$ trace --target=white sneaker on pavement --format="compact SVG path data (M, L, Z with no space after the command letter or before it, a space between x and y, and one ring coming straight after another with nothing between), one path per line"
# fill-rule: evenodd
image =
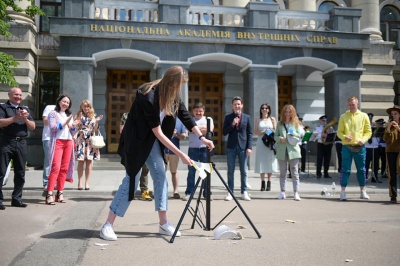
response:
M300 201L301 199L298 192L295 192L294 195L294 200L296 201Z
M172 236L175 231L175 227L172 226L168 220L165 224L161 225L159 225L159 233L163 235L165 235ZM176 237L180 237L181 235L182 234L178 231L176 235Z
M366 192L366 190L361 190L360 194L360 198L363 199L369 199L370 198Z
M100 232L100 237L105 240L112 241L116 241L117 239L117 237L112 228L112 226L107 220L106 224L104 224Z
M246 186L249 190L250 189L252 188L250 184L247 182L246 181Z
M340 193L340 201L346 201L347 200L346 193L343 189Z
M286 197L285 192L281 192L278 197L278 199L285 199Z
M247 191L244 191L244 193L242 193L242 199L246 201L251 201L251 198L249 196Z
M227 201L231 201L233 199L231 195L232 194L228 194L225 198L224 200Z
M190 197L189 193L188 195L184 195L186 196L182 198L182 201L188 201Z

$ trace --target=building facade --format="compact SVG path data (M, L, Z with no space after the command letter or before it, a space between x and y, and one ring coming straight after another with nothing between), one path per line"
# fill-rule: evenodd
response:
M35 2L46 12L46 17L31 19L21 14L12 14L15 19L12 25L13 39L0 41L0 49L13 55L21 63L15 71L17 80L26 96L25 103L34 111L36 119L40 120L42 111L47 104L53 104L61 91L71 96L74 112L84 98L93 102L96 113L105 115L100 128L107 144L104 152L115 153L118 145L120 116L129 109L138 87L144 82L161 77L167 68L173 65L181 65L189 72L189 83L183 89L183 99L188 107L199 101L206 105L206 116L212 116L215 124L214 140L217 153L224 154L224 138L222 134L223 117L231 111L231 99L237 95L243 97L245 112L257 119L260 104L267 102L272 106L273 116L278 117L281 107L288 103L293 104L306 124L314 129L320 116L326 114L329 120L339 117L347 108L347 97L359 96L362 111L375 113L375 118L387 118L385 110L395 103L399 104L400 82L400 0L354 0L350 1L296 0L255 1L241 0L124 0L48 0ZM41 130L37 129L30 137L31 150L41 146L40 138ZM2 85L0 101L6 101L8 88ZM34 156L27 161L33 165L42 164L38 156Z

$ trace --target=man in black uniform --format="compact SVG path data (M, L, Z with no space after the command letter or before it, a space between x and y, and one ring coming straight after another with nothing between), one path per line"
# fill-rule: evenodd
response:
M27 205L21 201L23 188L25 181L25 170L27 151L26 138L28 134L28 130L35 130L35 123L30 113L28 107L21 105L22 97L22 92L20 88L14 87L8 92L9 100L5 103L0 105L0 152L1 156L0 161L0 183L1 185L8 166L11 159L13 160L14 170L14 188L12 196L11 206L18 207L26 207ZM3 196L2 188L0 185L0 210L4 210L6 208L3 204L4 197Z

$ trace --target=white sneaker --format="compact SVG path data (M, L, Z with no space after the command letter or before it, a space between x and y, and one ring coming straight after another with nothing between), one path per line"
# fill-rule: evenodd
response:
M188 195L184 195L186 196L182 198L182 201L188 201L190 197L189 193Z
M297 191L296 193L295 191L294 196L294 200L296 201L300 201L301 199Z
M363 199L369 199L370 198L366 192L365 190L361 190L360 194L360 198Z
M247 191L244 191L244 193L242 193L242 199L246 201L251 201L251 198L249 196Z
M281 192L278 197L278 199L285 199L286 197L285 192Z
M227 201L231 201L233 199L231 195L232 194L228 194L225 198L224 200Z
M246 186L249 190L250 189L252 188L250 184L247 182L246 181Z
M112 226L107 220L106 224L104 224L100 232L100 237L105 240L112 241L116 241L117 239L117 237L112 228Z
M159 233L163 235L165 235L172 236L175 231L175 228L167 221L165 224L161 225L159 225ZM182 234L178 231L176 235L176 237L180 237L181 235Z
M340 193L340 201L346 201L347 200L346 195L346 193L343 189Z

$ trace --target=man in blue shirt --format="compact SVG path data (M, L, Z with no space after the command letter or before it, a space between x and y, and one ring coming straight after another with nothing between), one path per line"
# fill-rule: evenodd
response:
M190 132L189 135L189 144L188 155L193 161L206 163L207 161L206 157L207 153L207 147L203 143L194 133ZM205 110L205 106L201 103L196 103L193 107L193 116L194 120L204 136L207 132L207 119L204 115ZM196 170L193 166L188 166L187 187L185 192L186 196L183 200L188 200L193 190L195 183L195 174ZM214 128L213 120L210 117L210 131L213 132ZM203 196L206 197L206 188L203 191Z

